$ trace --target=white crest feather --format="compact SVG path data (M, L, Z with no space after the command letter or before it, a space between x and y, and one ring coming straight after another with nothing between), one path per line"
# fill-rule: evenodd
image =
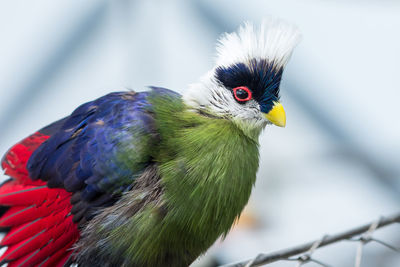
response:
M264 59L272 63L273 62L276 67L284 67L289 59L293 49L301 39L301 35L297 27L279 19L273 19L272 18L263 20L260 27L256 27L251 23L247 22L239 28L238 32L228 33L224 34L219 40L217 48L218 55L216 64L219 66L223 66L227 67L235 63L241 62L245 63L252 59Z

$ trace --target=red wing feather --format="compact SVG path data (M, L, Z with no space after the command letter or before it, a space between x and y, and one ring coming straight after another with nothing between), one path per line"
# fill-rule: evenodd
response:
M0 227L9 227L10 229L1 242L0 246L8 246L7 250L0 258L0 264L7 263L9 267L16 266L62 266L68 259L72 252L71 247L79 238L79 232L76 224L72 222L70 198L72 194L60 188L48 188L46 182L39 180L33 181L29 176L26 165L31 155L49 136L37 132L11 148L3 158L2 166L6 174L14 178L0 186L0 205L10 207L0 218Z
M26 166L27 163L34 150L36 150L43 142L49 138L49 136L41 134L40 132L36 132L36 133L28 137L19 143L15 145L7 152L2 161L2 167L4 170L6 175L12 177L21 183L27 185L41 185L46 184L40 180L34 181L30 179Z

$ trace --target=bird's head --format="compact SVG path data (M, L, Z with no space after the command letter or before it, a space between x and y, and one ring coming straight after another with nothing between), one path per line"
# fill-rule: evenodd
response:
M216 66L203 77L198 83L192 84L184 97L186 104L194 111L233 121L240 127L252 131L260 132L268 123L283 127L286 123L285 111L279 101L279 88L283 70L295 46L300 41L300 34L296 27L280 20L269 19L263 21L260 27L256 28L251 23L246 23L236 32L225 34L220 38L217 48L217 55Z

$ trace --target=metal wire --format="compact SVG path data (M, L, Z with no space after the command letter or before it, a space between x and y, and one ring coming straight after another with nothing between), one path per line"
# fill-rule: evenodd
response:
M400 212L399 212L390 216L383 217L379 217L379 219L365 225L353 228L344 232L332 235L325 235L320 239L293 247L266 254L261 253L252 259L235 263L224 265L221 267L249 267L265 265L278 261L295 261L297 267L299 267L309 262L313 262L321 266L328 267L332 266L319 260L312 258L313 253L319 248L345 240L358 243L356 252L355 263L354 267L361 267L361 262L364 245L370 242L375 242L400 254L400 249L386 242L373 237L375 231L385 226L392 225L400 222Z

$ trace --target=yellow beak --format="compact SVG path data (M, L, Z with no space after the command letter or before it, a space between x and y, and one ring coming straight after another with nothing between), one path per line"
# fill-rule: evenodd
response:
M278 102L274 102L274 106L273 107L268 113L264 113L264 115L268 121L269 120L272 123L280 127L285 127L286 123L286 117L285 112L282 105Z

